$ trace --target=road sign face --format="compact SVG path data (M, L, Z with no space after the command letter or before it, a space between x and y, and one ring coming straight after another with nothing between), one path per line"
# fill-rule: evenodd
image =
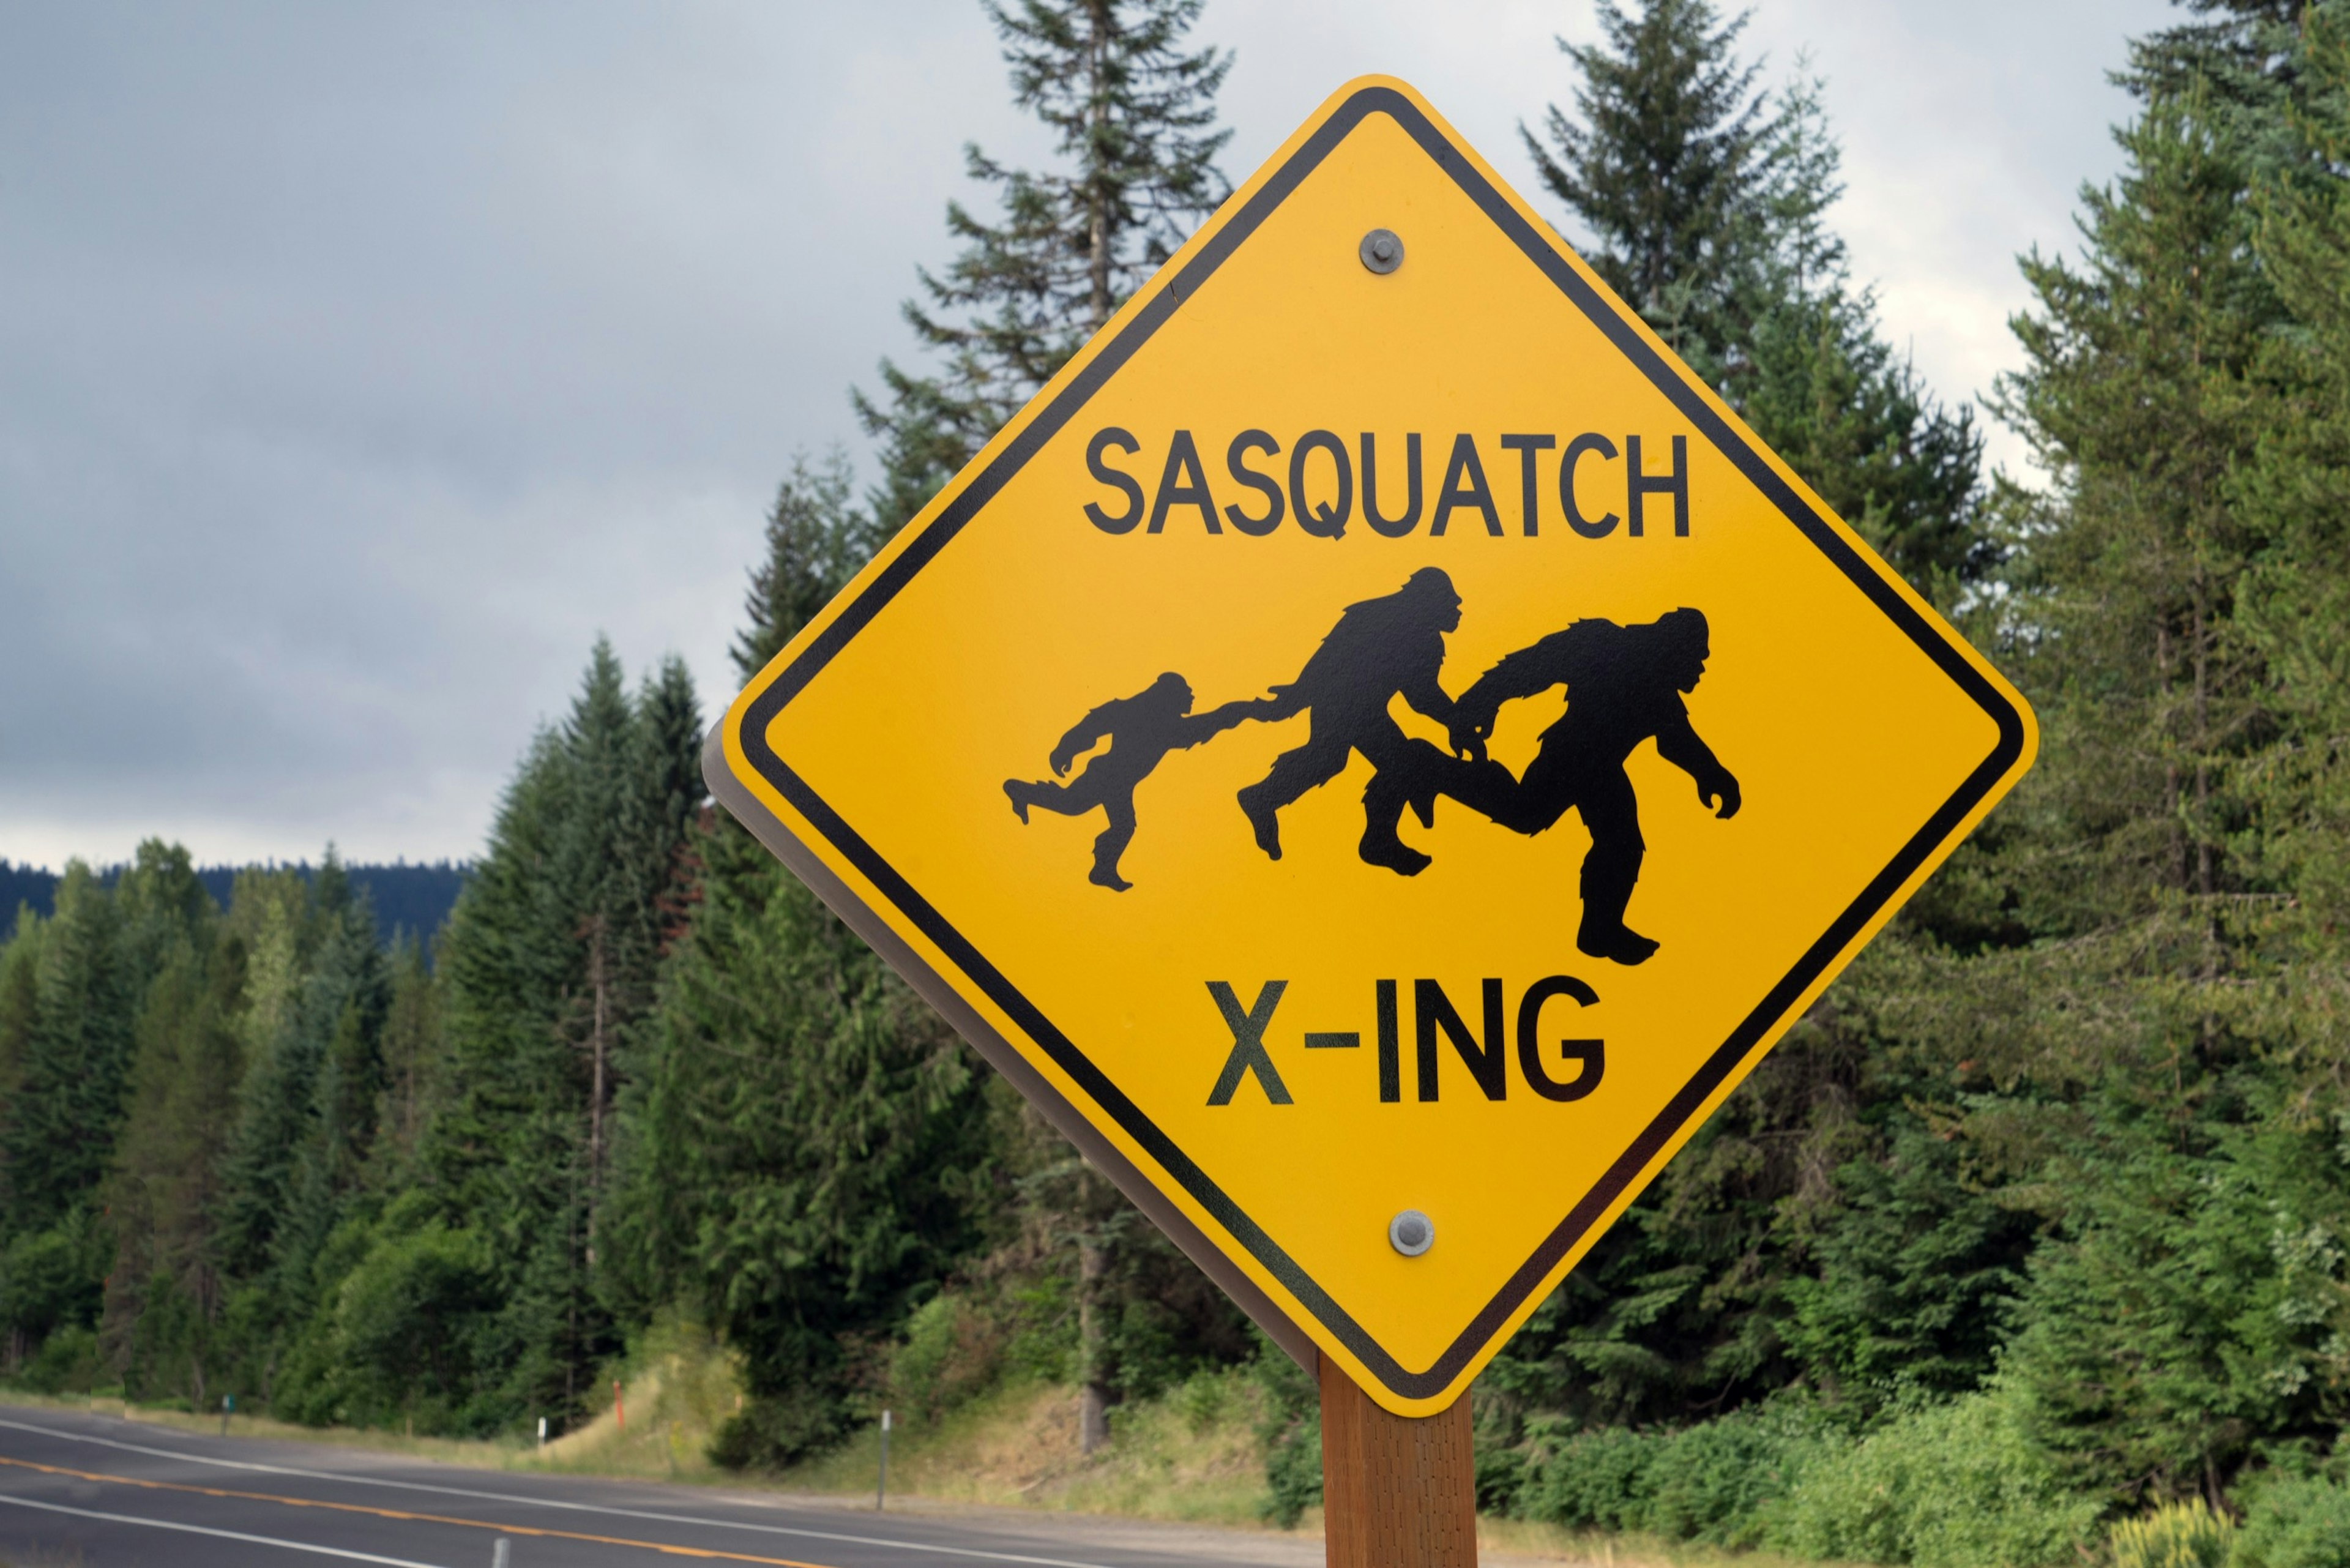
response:
M2029 764L2034 730L2024 703L1685 369L1409 88L1379 78L1344 88L743 694L712 739L717 792L1288 1345L1334 1356L1379 1403L1408 1416L1442 1409L1808 1002Z

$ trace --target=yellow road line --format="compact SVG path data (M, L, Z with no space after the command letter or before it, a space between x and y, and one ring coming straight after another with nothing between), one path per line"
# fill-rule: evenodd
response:
M825 1565L795 1560L546 1528L280 1495L160 1481L48 1465L0 1456L0 1464L58 1476L224 1499L266 1501L287 1506L369 1515L386 1519L477 1528L503 1534L564 1540L638 1549L671 1555L765 1565L769 1568L828 1568Z

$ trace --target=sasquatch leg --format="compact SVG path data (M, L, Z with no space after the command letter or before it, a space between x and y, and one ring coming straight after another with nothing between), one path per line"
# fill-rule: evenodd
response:
M1051 781L1030 782L1007 779L1003 786L1018 817L1025 824L1031 806L1063 815L1076 815L1105 803L1103 781L1096 778L1091 767L1067 784Z
M1325 724L1318 713L1314 719L1315 730L1306 743L1279 756L1264 779L1238 792L1238 802L1252 826L1257 846L1274 860L1283 857L1276 812L1314 788L1328 782L1345 770L1353 742L1341 726Z
M1642 963L1657 950L1659 943L1628 929L1623 919L1638 880L1646 847L1638 828L1636 795L1627 777L1617 768L1588 783L1576 802L1593 841L1582 865L1580 879L1583 909L1576 947L1586 954L1627 965Z
M1449 759L1424 742L1410 740L1388 750L1363 793L1367 825L1358 846L1358 857L1367 864L1383 867L1405 876L1415 876L1430 863L1430 857L1401 841L1398 831L1405 806L1411 805L1426 826L1432 815L1434 792L1430 760L1440 763Z
M1118 861L1136 831L1137 822L1130 792L1112 796L1104 802L1108 823L1094 845L1094 865L1087 879L1095 884L1123 892L1132 887L1119 873Z

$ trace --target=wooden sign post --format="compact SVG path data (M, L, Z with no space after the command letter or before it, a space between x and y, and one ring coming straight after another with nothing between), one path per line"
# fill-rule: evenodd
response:
M1477 1559L1470 1401L1465 1394L1440 1414L1419 1418L1395 1415L1377 1404L1327 1357L1320 1365L1326 1547L1327 1568L1474 1568Z

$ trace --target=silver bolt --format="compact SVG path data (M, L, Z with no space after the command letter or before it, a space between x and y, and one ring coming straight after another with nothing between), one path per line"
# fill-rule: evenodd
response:
M1388 1237L1391 1245L1399 1253L1408 1257L1417 1257L1428 1251L1433 1242L1433 1224L1427 1215L1416 1210L1406 1210L1396 1215L1388 1227Z
M1358 248L1358 255L1365 267L1376 275L1386 275L1396 271L1403 260L1403 246L1399 238L1393 231L1384 228L1376 228L1365 235Z

